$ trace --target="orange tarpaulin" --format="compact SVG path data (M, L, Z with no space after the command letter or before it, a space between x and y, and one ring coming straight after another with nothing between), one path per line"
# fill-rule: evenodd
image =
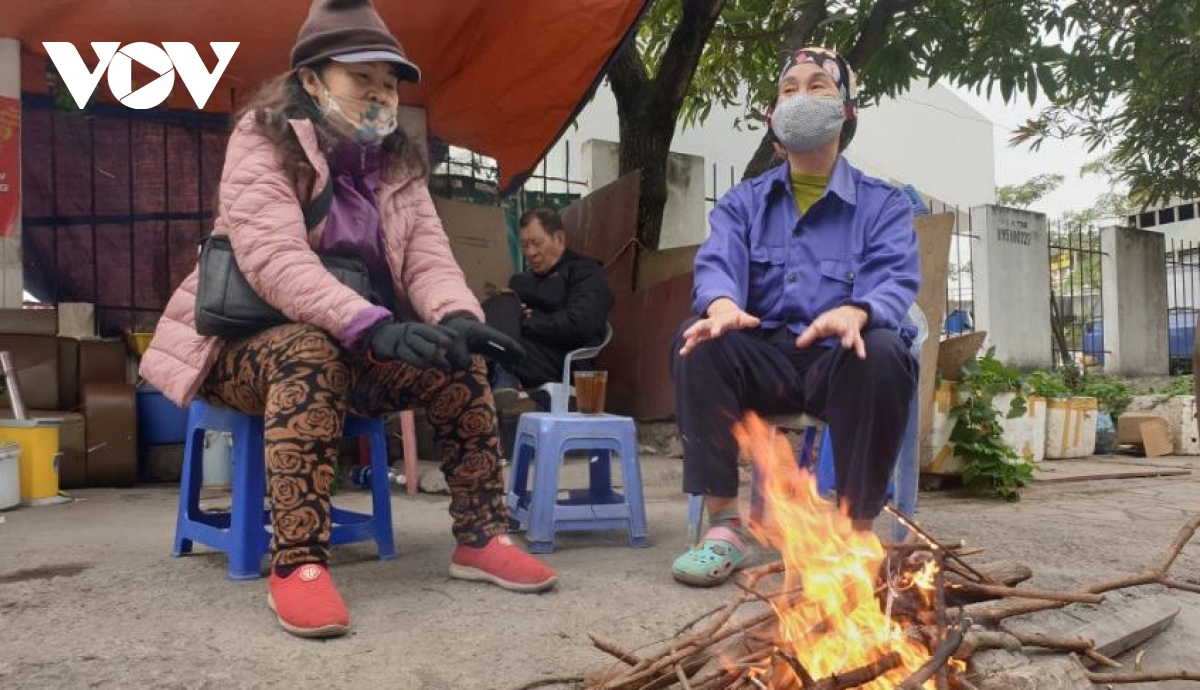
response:
M423 72L422 84L401 86L401 101L426 108L430 136L496 159L501 169L500 188L509 192L524 179L558 137L598 81L614 52L633 28L648 0L375 0L377 10ZM300 0L41 0L35 1L1 0L0 37L18 38L22 44L23 90L43 94L47 92L47 60L42 41L71 41L91 69L97 60L89 44L94 41L147 42L181 41L193 43L210 71L217 62L208 42L233 41L241 43L204 109L224 112L237 107L263 80L288 69L289 52L310 3ZM177 78L172 96L162 107L192 109L196 107L182 81ZM106 80L101 79L102 98L111 99ZM155 78L153 73L143 73L143 83Z

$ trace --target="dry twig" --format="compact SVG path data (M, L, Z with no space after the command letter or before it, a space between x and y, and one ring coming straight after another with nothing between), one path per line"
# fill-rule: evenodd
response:
M621 661L631 666L635 666L641 662L641 658L617 644L613 642L594 634L588 634L595 647L611 655Z
M1193 537L1200 526L1200 513L1198 513L1180 529L1171 545L1155 567L1123 578L1091 584L1080 589L1082 593L1098 594L1115 590L1155 583L1174 582L1165 576L1183 549ZM961 614L969 617L977 621L994 622L1011 617L1065 606L1065 602L1018 600L1014 601L990 602L963 607Z
M796 657L783 650L776 649L773 653L784 660L795 674L797 678L800 682L803 690L809 690L815 686L816 682Z
M1162 672L1108 673L1099 673L1093 672L1084 667L1077 656L1072 654L1072 659L1079 663L1086 678L1094 684L1124 684L1162 682L1176 680L1200 682L1200 671L1192 671L1182 670Z
M555 685L577 684L585 682L585 676L555 676L532 681L513 689L516 690L528 690Z
M899 653L891 652L875 662L847 672L834 675L816 682L813 686L813 690L843 690L867 684L898 667L901 662Z
M1035 589L968 583L954 583L948 585L949 589L974 594L992 597L1005 597L1053 601L1067 603L1085 603L1098 604L1104 601L1104 595L1081 592L1064 592Z
M897 690L919 690L923 687L924 683L944 668L963 641L965 630L970 626L969 622L961 622L947 633L946 637L930 659L901 684L897 686Z

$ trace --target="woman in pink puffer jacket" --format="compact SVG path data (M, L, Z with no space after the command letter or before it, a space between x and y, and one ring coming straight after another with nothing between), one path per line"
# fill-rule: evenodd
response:
M481 323L481 310L454 259L424 182L428 165L397 125L398 82L419 80L419 73L367 0L316 0L292 50L292 70L264 86L238 119L225 156L214 233L228 234L239 267L254 290L293 322L233 342L200 335L194 326L196 271L172 295L140 368L143 377L181 406L197 395L213 403L264 416L267 481L273 528L269 601L284 629L301 636L337 636L349 630L349 614L326 569L331 521L329 496L345 414L375 416L412 407L427 408L452 496L450 507L457 546L452 557L451 576L491 582L516 591L541 591L555 585L556 573L509 541L494 405L481 352L489 341L517 353L521 346ZM317 253L362 258L384 306L376 306L336 280L322 265ZM314 199L327 184L334 187L327 219L307 232L300 199Z

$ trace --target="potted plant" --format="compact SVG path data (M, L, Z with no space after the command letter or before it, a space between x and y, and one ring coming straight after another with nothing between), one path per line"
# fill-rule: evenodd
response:
M1010 501L1020 500L1019 488L1031 481L1036 464L1033 459L1032 443L1012 443L1006 439L1006 424L1009 437L1031 438L1032 421L1020 372L996 359L993 347L982 358L973 358L964 365L962 379L957 385L956 400L948 412L953 424L948 436L954 457L961 461L963 482L969 487L988 492Z

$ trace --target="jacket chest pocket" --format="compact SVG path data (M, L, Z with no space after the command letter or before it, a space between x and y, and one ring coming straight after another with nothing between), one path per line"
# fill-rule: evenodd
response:
M750 303L760 305L768 311L783 294L786 258L786 247L759 247L751 250L750 259Z
M859 262L838 260L822 260L820 264L821 280L819 290L820 294L819 301L826 305L847 300L852 296L854 284L858 278Z

